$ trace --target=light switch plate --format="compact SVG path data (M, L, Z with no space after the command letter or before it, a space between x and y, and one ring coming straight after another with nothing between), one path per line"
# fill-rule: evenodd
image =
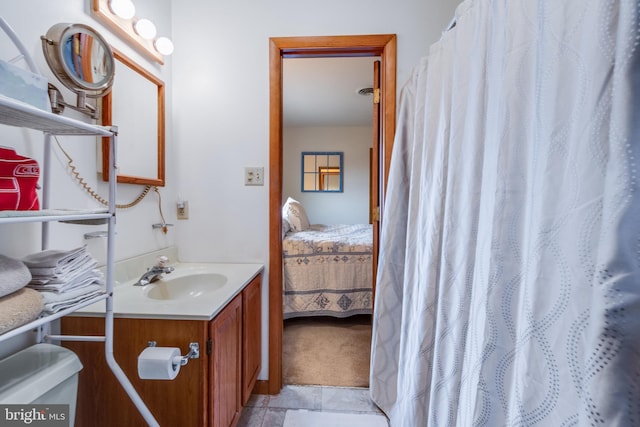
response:
M264 185L264 167L245 167L245 185L261 186Z

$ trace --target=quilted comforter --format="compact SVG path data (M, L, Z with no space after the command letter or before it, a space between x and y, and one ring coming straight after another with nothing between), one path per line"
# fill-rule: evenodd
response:
M372 226L368 224L344 225L332 225L312 224L308 230L287 233L283 241L284 281L284 295L283 300L284 318L321 315L339 317L345 317L357 314L370 314L372 309Z

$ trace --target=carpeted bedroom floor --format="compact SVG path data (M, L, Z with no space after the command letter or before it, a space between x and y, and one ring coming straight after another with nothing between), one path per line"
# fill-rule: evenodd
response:
M284 322L283 343L283 372L285 384L354 387L369 387L369 377L371 329L371 315L361 315L342 319L329 317L313 317L289 319Z

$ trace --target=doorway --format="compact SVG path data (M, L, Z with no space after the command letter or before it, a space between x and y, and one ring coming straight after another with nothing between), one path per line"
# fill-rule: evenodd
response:
M391 34L381 35L306 37L270 38L270 124L269 233L270 248L269 271L269 381L259 389L276 395L283 386L282 363L283 311L282 300L282 223L281 219L283 162L282 137L283 100L282 87L282 60L288 57L327 57L378 56L381 60L380 130L379 149L373 153L374 163L379 166L376 171L376 182L379 186L379 201L383 200L387 179L395 129L396 85L396 36ZM374 224L374 248L377 248L378 220ZM374 270L377 263L377 251L374 251Z

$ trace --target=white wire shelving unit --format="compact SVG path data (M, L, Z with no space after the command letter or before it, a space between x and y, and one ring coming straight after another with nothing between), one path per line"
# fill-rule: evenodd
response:
M107 240L107 255L105 273L106 290L104 294L57 313L39 318L29 323L0 335L0 342L51 322L97 301L106 300L105 323L105 337L78 336L68 337L61 335L45 337L51 339L82 341L103 341L105 345L105 354L108 365L150 427L159 425L115 359L113 352L113 295L114 279L113 275L114 259L116 176L116 165L117 127L110 128L90 124L54 114L0 95L0 123L6 125L39 130L44 133L44 147L45 153L42 168L43 196L42 211L1 211L0 216L0 224L24 222L43 222L42 249L48 248L48 221L73 221L93 219L103 219L108 223ZM109 198L108 209L88 210L70 210L50 209L50 201L51 193L47 179L50 172L50 140L53 135L87 135L110 137Z
M53 221L78 222L89 220L103 220L108 224L107 239L107 252L105 268L105 292L97 297L51 315L45 316L0 335L0 342L32 330L38 329L38 340L48 340L91 341L104 342L105 357L108 365L149 426L160 426L115 359L113 351L114 333L114 315L113 311L115 230L116 220L116 191L117 127L105 127L84 122L45 111L23 102L0 95L0 124L9 126L32 129L42 131L44 135L44 155L41 171L42 190L41 211L0 211L0 224L35 222L42 222L42 250L49 248L48 234L48 224ZM109 200L107 209L81 210L51 209L51 200L50 177L51 137L60 135L76 135L110 137ZM41 331L44 326L83 307L101 300L106 301L105 318L105 336L86 336L42 335ZM14 42L32 71L38 73L28 53L13 31L0 16L0 26Z

